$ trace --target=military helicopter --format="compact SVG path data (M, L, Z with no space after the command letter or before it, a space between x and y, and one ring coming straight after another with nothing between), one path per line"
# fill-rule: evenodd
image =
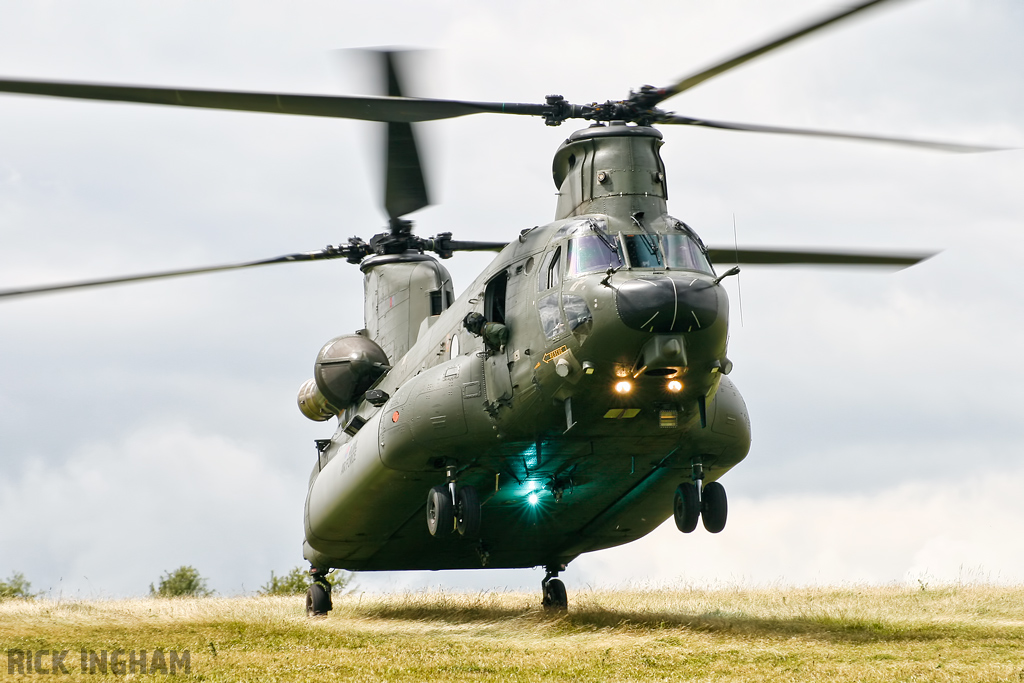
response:
M0 89L27 94L354 118L388 122L387 232L321 250L260 261L3 292L9 296L279 263L343 258L358 265L365 276L365 330L329 341L315 360L314 377L300 389L299 404L307 418L339 421L334 438L320 440L306 506L306 555L317 578L333 567L360 570L545 566L544 603L559 608L568 605L564 586L557 576L579 554L636 540L672 515L684 533L702 521L709 531L722 531L728 513L721 477L747 455L750 439L747 411L728 375L728 302L720 281L738 270L716 273L712 263L800 263L907 266L925 256L706 248L691 227L667 214L666 171L658 153L662 137L656 125L688 125L748 131L860 139L957 151L981 151L986 148L692 119L660 110L658 104L709 78L802 36L882 2L875 0L823 19L664 88L645 87L623 100L576 106L555 95L536 105L403 98L392 68L388 97L369 98L221 92L5 80ZM511 243L459 242L446 232L423 240L404 217L427 204L411 123L475 113L506 113L542 117L549 126L577 117L594 124L571 135L555 154L553 174L559 193L555 222L524 231ZM459 250L498 250L498 257L457 300L447 271L428 251L446 259ZM319 580L306 597L310 613L330 610L329 589Z

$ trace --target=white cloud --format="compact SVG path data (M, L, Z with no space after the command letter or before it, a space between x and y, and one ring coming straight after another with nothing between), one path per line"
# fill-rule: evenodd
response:
M947 582L985 580L1003 583L1024 583L1024 539L1019 532L1024 524L1024 468L1006 471L969 473L960 481L890 486L856 495L796 495L730 499L730 519L726 530L717 536L706 533L701 526L691 535L679 534L671 520L641 541L580 558L575 566L579 579L599 585L633 582L706 585L739 583L792 585L854 583Z
M255 589L269 577L269 572L301 564L302 504L305 476L272 463L266 454L214 435L198 434L184 425L165 425L139 430L113 443L94 443L70 454L65 463L49 466L34 461L20 471L9 472L0 486L0 519L18 521L0 526L0 546L18 552L5 552L4 564L20 561L2 569L25 572L36 588L58 595L92 596L141 594L164 572L189 563L210 579L210 586L228 594Z

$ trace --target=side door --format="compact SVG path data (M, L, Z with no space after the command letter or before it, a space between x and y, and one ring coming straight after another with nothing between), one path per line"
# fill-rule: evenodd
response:
M484 361L484 374L487 402L496 403L510 400L514 396L509 363L509 343L503 351L488 355ZM509 274L508 270L502 270L488 281L485 289L484 302L484 316L491 322L507 325L506 317L507 289Z

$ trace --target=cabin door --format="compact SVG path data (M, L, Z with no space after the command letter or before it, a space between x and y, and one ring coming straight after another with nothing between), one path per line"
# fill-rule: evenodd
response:
M488 355L485 360L485 384L488 403L493 403L511 400L513 392L508 356L510 343L504 350ZM488 282L485 290L484 307L484 316L488 321L508 326L506 319L506 308L508 271L502 271ZM509 328L510 336L515 332Z

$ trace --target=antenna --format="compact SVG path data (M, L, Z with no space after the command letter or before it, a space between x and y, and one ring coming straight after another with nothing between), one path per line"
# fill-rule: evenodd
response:
M736 280L737 282L738 298L741 326L744 327L743 316L742 291L739 273L738 272ZM733 213L734 250L737 263L739 262L738 245L738 239L735 213Z

